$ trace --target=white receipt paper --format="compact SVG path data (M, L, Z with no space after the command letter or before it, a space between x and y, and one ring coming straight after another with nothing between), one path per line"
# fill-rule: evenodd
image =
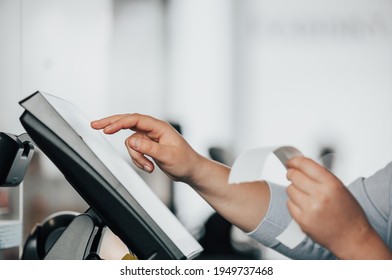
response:
M286 162L291 158L297 156L302 156L302 153L294 147L290 146L283 146L281 147L264 147L251 149L244 152L236 159L231 169L229 176L229 184L235 184L249 182L260 181L262 178L262 172L267 159L272 153L279 159L282 164L286 167ZM292 249L301 243L306 237L305 232L304 234L293 218L288 226L276 239L289 248Z

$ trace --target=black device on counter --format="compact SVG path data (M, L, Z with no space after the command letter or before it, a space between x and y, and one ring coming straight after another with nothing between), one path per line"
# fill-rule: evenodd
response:
M25 110L20 119L23 126L36 145L44 152L91 208L87 213L94 213L92 221L98 220L110 228L139 259L191 259L197 256L202 250L201 246L159 199L133 169L121 156L113 156L116 152L106 141L100 133L89 126L89 120L72 103L48 94L37 92L19 102ZM52 258L63 258L60 251L56 254L51 253ZM66 246L67 242L61 241L62 243L53 246Z
M23 181L26 172L34 152L34 146L31 142L31 140L26 133L19 135L19 136L7 133L0 132L0 186L12 187L17 186Z

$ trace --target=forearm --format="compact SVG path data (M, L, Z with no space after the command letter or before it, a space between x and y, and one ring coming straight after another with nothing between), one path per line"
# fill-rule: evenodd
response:
M212 160L199 156L197 163L194 168L193 176L188 184L192 186L217 212L234 225L247 232L255 229L264 217L268 209L270 198L269 188L266 181L242 184L228 184L228 179L230 168Z

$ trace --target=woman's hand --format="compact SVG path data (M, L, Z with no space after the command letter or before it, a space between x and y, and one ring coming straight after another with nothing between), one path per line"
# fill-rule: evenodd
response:
M103 129L104 133L109 134L113 134L122 129L130 129L135 132L125 140L126 147L135 165L139 168L150 173L154 170L154 164L147 156L151 157L160 168L173 180L188 182L192 181L192 171L197 164L200 157L177 131L168 123L154 118L150 116L138 114L124 114L120 115L115 115L91 122L92 129Z
M381 255L372 257L373 252L366 249L368 244L373 244L373 251L377 252L377 248L379 248L384 257L388 258L388 251L390 256L390 252L369 223L360 205L339 179L328 170L310 159L303 157L295 157L287 162L288 171L287 178L291 182L287 190L289 198L288 203L288 208L292 216L306 233L315 241L329 249L339 258L359 259L368 258L382 258Z

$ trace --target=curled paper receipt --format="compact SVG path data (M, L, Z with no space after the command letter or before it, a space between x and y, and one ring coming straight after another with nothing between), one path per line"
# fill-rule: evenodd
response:
M229 183L234 184L248 182L260 181L262 178L262 172L266 161L269 155L272 153L278 158L285 168L287 168L286 163L290 158L297 156L302 156L302 153L294 147L290 146L283 146L281 147L264 147L247 150L236 159L231 169L229 176ZM302 231L293 218L287 227L276 239L289 248L293 249L307 237Z

